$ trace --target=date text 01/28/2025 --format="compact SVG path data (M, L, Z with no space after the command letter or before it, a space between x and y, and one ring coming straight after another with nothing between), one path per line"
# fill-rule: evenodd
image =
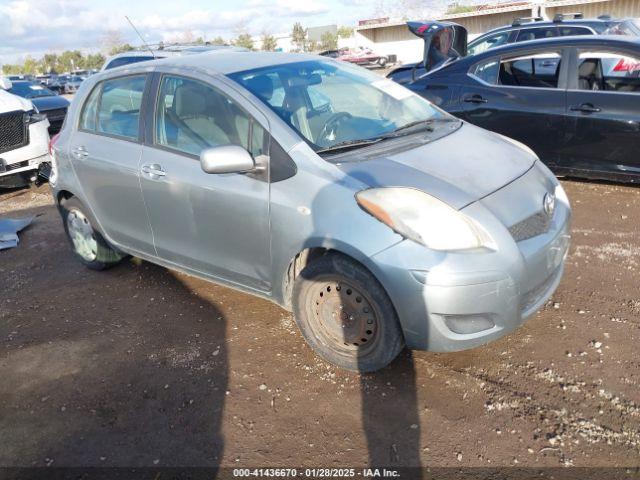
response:
M349 468L307 468L303 469L287 468L242 468L233 470L233 477L259 477L291 478L295 477L314 478L352 478L356 477L369 478L396 478L400 477L400 473L396 470L383 468L365 468L361 469Z

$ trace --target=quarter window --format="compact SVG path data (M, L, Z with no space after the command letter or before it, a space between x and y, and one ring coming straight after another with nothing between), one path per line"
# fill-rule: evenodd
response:
M98 111L97 132L129 139L137 139L139 134L139 123L140 111L146 80L146 75L137 75L107 80L103 83L101 96Z
M584 27L571 27L565 26L563 27L559 27L560 36L584 35L590 35L594 33L588 28Z
M640 57L626 54L601 51L587 51L581 50L579 54L578 63L578 88L581 90L629 92L640 92Z
M483 81L490 84L497 84L498 75L500 64L499 60L495 59L491 59L491 60L478 64L474 67L472 69L470 73L474 76Z
M557 52L546 52L512 58L501 58L498 77L498 84L508 86L532 87L541 88L557 88L561 62L561 55Z
M155 129L155 144L197 156L206 148L228 145L240 145L255 157L268 153L268 136L263 128L236 103L212 87L201 82L181 77L167 76L162 78L156 112Z
M94 131L96 130L96 118L97 108L100 96L101 86L100 84L94 88L84 104L80 118L79 129L83 130Z
M536 28L524 29L519 32L517 37L516 42L555 37L558 35L556 27L540 27Z

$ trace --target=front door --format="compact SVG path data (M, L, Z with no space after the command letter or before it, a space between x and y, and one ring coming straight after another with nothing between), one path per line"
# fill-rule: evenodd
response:
M530 147L544 162L550 165L557 164L561 147L564 141L566 91L564 90L562 51L532 51L508 57L486 59L470 68L470 78L463 87L460 95L463 106L463 118L471 123L519 141Z
M106 236L114 242L130 251L150 254L154 253L151 231L140 187L139 164L142 154L140 111L147 75L133 75L106 80L97 85L84 103L78 130L72 137L68 153L88 205Z
M151 223L158 256L167 261L200 273L262 291L269 291L271 273L269 215L269 187L267 171L249 173L207 174L200 168L199 155L203 149L222 145L240 145L251 153L258 163L268 162L266 155L270 138L266 129L267 120L249 104L250 113L241 106L242 100L225 94L206 80L165 74L160 78L153 133L144 148L141 165L141 184ZM262 125L255 119L261 116Z
M640 143L640 52L636 53L603 49L601 46L576 50L577 61L570 77L571 87L568 92L567 107L569 140L565 149L563 166L569 169L599 171L618 174L640 174L640 158L637 153L637 148Z

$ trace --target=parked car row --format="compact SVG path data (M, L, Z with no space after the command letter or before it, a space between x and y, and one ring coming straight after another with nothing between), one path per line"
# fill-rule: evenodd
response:
M640 139L640 37L624 35L598 35L558 36L523 42L518 41L480 51L469 52L463 26L447 23L429 22L421 26L411 23L408 27L425 39L424 60L418 64L402 67L390 72L388 76L449 112L471 123L527 144L556 174L633 182L640 182L640 161L637 157L636 148ZM619 28L627 22L599 19L603 28Z

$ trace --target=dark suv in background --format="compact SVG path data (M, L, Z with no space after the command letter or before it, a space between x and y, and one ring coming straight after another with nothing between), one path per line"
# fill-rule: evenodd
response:
M510 25L493 29L468 43L467 54L472 55L480 53L488 49L507 44L538 39L564 36L606 34L640 35L640 26L637 19L612 19L609 15L604 15L597 18L584 19L582 13L575 13L571 14L557 14L552 21L546 21L541 17L534 17L518 18Z

